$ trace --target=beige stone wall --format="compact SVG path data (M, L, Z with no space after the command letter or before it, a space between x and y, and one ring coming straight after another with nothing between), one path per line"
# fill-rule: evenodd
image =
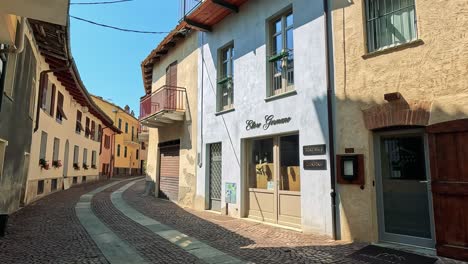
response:
M179 202L182 206L193 207L193 203L196 191L197 131L197 114L198 62L198 41L197 32L192 32L183 42L178 42L175 48L171 49L167 55L153 67L153 79L152 90L153 92L165 84L166 78L165 74L167 66L176 61L178 62L177 71L177 86L185 88L187 93L187 107L184 120L167 126L162 128L150 128L149 137L147 169L147 173L152 180L156 182L158 175L158 143L163 142L180 139L181 143L180 151L179 186Z
M371 56L366 56L366 41L364 9L364 0L339 0L334 2L333 21L336 97L336 135L338 154L344 153L344 148L354 148L356 153L365 154L365 163L366 185L363 191L358 186L342 185L338 187L341 195L340 204L341 237L346 240L378 241L377 228L376 195L373 183L375 179L373 152L373 133L365 128L362 110L384 103L384 93L400 92L407 101L425 100L432 103L429 124L468 117L468 34L466 30L468 26L468 2L464 0L435 0L431 1L415 0L418 25L418 42Z

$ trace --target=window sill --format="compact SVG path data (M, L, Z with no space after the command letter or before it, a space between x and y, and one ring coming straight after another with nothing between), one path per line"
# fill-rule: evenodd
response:
M291 90L293 91L288 91L280 94L268 97L264 99L266 103L272 101L286 97L293 96L293 95L297 95L297 91L295 90Z
M375 51L362 55L362 59L366 59L394 52L402 50L409 48L416 47L424 44L424 42L421 38L416 40L412 41L402 44L390 47L380 50Z
M223 115L224 114L235 111L235 108L234 107L226 110L224 110L220 111L215 113L215 116Z

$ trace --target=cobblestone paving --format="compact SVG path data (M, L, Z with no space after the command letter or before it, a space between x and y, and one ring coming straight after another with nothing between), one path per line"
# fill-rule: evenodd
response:
M90 183L52 194L26 207L10 216L6 237L0 238L0 263L10 264L17 263L25 264L26 263L108 263L96 245L86 231L80 224L74 210L75 205L81 195L109 182L102 182L98 183Z
M135 248L140 255L150 263L202 263L195 257L182 249L150 231L150 230L134 222L119 211L114 207L110 199L110 194L129 182L123 182L105 190L103 192L96 194L92 200L92 209L96 216L120 238Z
M131 206L143 213L188 235L196 238L218 249L241 259L258 263L360 263L344 257L361 248L366 244L353 244L336 242L322 236L305 235L300 233L258 223L228 217L207 212L201 212L190 210L185 210L171 203L150 197L144 197L140 194L144 192L144 182L140 181L124 193L123 197Z

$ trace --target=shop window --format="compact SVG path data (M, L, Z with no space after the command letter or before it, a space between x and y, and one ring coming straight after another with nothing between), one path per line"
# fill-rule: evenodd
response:
M218 54L219 58L218 67L218 79L217 86L218 84L217 99L217 111L221 111L228 110L233 108L234 100L234 59L233 61L234 53L234 44L232 43L224 47L219 50Z
M39 159L42 160L46 160L47 142L48 134L46 132L42 131L41 136L40 152Z
M75 129L76 133L80 134L82 130L83 131L84 130L81 122L82 118L82 114L81 112L77 110L77 114L76 125Z
M270 21L269 28L269 55L268 62L269 62L270 90L268 96L272 96L294 90L294 57L293 32L294 28L293 21L293 15L292 11L288 11Z
M127 148L125 145L124 150L124 157L127 158Z
M54 138L53 153L53 162L55 162L59 160L59 152L60 140L58 138Z
M51 182L51 191L53 191L57 190L57 179L52 179Z
M117 156L120 157L120 146L121 148L120 144L118 145L117 146Z
M366 0L365 3L367 35L367 40L368 52L371 52L406 43L417 39L417 34L415 8L415 0Z
M62 119L67 119L67 118L64 111L63 107L64 101L64 97L62 93L60 92L58 92L57 97L57 103L56 114L56 118L57 122L61 123L64 120Z
M8 144L8 142L1 139L0 140L0 180L2 177L3 173L3 169L4 165L5 157L6 148Z
M287 136L280 137L279 152L280 150L280 176L279 189L289 191L300 191L300 176L299 139L299 135L293 135Z
M274 170L273 151L273 147L274 143L272 138L268 139L257 140L253 141L252 151L252 155L249 168L249 186L250 188L274 190Z
M37 195L43 194L44 192L44 180L40 180L39 182L38 180L37 191Z

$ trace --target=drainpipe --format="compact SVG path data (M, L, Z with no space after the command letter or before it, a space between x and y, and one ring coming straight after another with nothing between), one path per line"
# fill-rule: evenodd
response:
M200 122L200 151L198 155L198 166L201 168L203 165L203 148L204 140L203 142L204 137L203 132L203 123L204 109L203 102L204 94L203 96L204 88L204 32L201 32L201 62L201 88L200 95L201 93L199 105L201 110L199 118Z
M45 70L40 73L40 81L39 89L42 89L42 84L44 81L44 79L48 73L55 73L65 71L69 69L70 69L71 65L68 61L67 64L67 66L60 68L55 69ZM39 95L37 106L36 109L36 118L35 122L34 133L37 132L37 131L39 127L40 112L42 99L45 95L41 93L41 90L39 92L40 97Z
M17 54L21 53L24 49L25 35L26 22L26 18L24 17L21 18L19 33L18 31L18 38L16 38L15 43L14 45L0 50L0 53L4 53L4 52L8 53Z
M336 217L337 219L336 206L336 178L335 159L334 116L333 108L334 96L334 84L332 80L332 75L334 71L333 66L333 44L331 31L332 29L331 12L329 8L328 0L323 0L324 13L325 35L326 62L327 92L328 127L329 137L330 169L331 179L330 177L331 185L331 189L330 193L331 197L332 221L332 239L337 240L337 224Z

